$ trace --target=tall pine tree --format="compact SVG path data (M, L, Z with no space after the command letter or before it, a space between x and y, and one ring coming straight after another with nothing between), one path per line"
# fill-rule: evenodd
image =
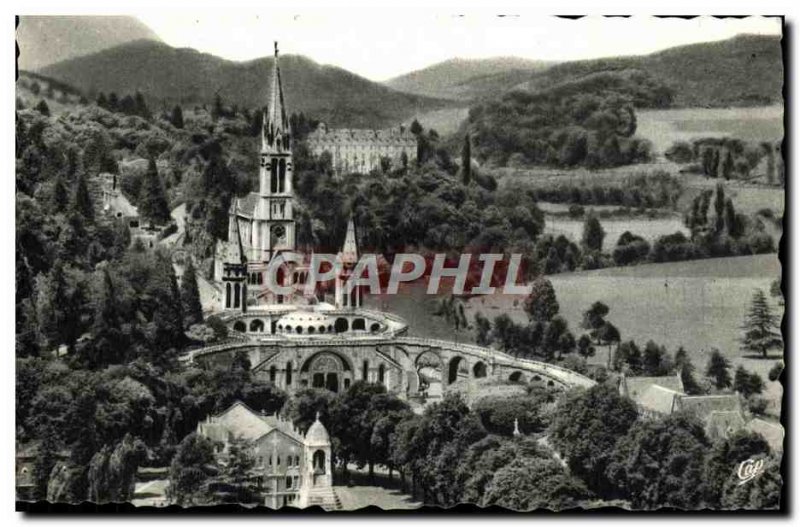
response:
M195 268L192 259L188 257L188 261L181 279L181 298L183 306L184 319L186 327L199 323L203 321L202 309Z
M761 289L757 289L754 293L749 310L746 316L742 329L744 333L742 340L742 350L749 352L756 352L767 358L769 350L780 349L784 343L779 332L778 317L772 313L765 294Z
M82 171L78 172L72 199L71 206L72 211L77 214L83 219L91 223L94 219L94 209L85 174Z
M464 144L462 150L462 158L461 162L462 178L464 185L469 185L472 176L471 171L471 145L470 134L466 133L464 140Z
M147 170L145 174L140 193L140 200L139 211L142 216L153 225L162 225L168 222L170 218L170 213L163 182L159 174L155 159L150 157Z

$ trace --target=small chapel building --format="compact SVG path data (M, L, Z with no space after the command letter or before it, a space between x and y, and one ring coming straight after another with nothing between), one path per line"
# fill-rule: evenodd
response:
M243 439L251 445L255 464L250 477L265 496L264 505L271 508L277 508L285 506L304 507L315 505L334 508L336 497L333 489L331 443L327 430L319 419L319 415L304 435L292 422L275 415L267 415L255 411L238 400L219 415L211 415L197 425L197 434L216 443L216 455L220 465L227 463L230 445L234 439Z

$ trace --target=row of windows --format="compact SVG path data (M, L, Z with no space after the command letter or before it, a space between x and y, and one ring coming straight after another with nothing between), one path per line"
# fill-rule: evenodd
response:
M293 467L300 467L300 457L296 455L294 456L290 455L285 457L286 463L286 467L292 468ZM256 460L257 467L264 467L265 456L258 456ZM277 455L275 459L275 466L277 467L281 466L282 459L280 455ZM273 456L269 455L266 459L267 459L267 466L272 467L273 465Z

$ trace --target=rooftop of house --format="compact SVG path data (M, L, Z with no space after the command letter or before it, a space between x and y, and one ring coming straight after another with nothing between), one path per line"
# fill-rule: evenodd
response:
M626 376L622 378L623 388L623 393L627 393L628 396L635 399L647 390L653 385L657 386L678 392L684 393L684 387L681 379L679 375L671 375L667 376L647 377L630 377Z
M313 132L308 135L307 141L312 144L317 142L326 143L346 142L361 143L384 144L389 145L401 143L416 144L416 139L412 133L407 129L400 127L385 129L329 129L323 122Z
M679 398L676 410L683 410L695 413L698 417L704 421L708 420L713 412L735 412L742 413L742 408L740 396L736 394L728 395L714 395L692 396L684 396Z
M269 415L255 411L241 401L237 401L219 415L210 415L203 421L198 424L198 433L213 440L225 442L229 437L238 437L248 441L255 441L275 430L279 431L297 441L302 443L305 439L304 435L296 428L292 422L277 415Z
M779 423L772 423L759 418L756 418L749 421L746 425L747 430L760 434L769 444L773 451L783 452L784 437L785 433L784 429Z
M652 383L650 386L635 397L632 397L637 404L642 408L648 411L655 412L667 415L672 413L675 404L675 400L684 394L678 391L663 387Z

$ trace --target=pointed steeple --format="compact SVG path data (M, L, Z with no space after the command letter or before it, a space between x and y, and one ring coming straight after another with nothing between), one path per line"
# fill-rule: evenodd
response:
M348 264L353 264L357 263L359 257L358 254L358 249L356 239L354 220L352 214L351 215L348 222L346 237L341 251L338 256L340 262Z
M237 263L246 264L247 260L242 240L238 218L233 218L234 226L234 240L229 239L228 261ZM235 211L238 204L238 197L232 205Z
M275 41L271 91L267 109L264 114L262 133L262 151L270 150L280 152L291 150L291 135L290 126L285 107L279 63L278 43Z

